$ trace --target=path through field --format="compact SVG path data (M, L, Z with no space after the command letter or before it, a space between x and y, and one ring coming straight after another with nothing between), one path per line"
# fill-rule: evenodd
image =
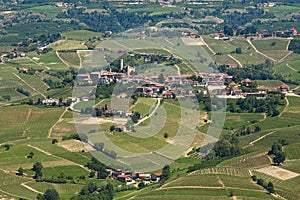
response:
M255 46L255 44L254 46L250 39L247 38L247 41L255 51L255 52L260 54L265 57L273 61L274 62L278 61L274 59L259 51Z
M64 119L63 118L64 114L68 111L68 107L66 107L64 111L60 116L58 120L56 122L50 129L48 132L48 136L46 137L51 138L52 131L55 126L60 122Z
M226 55L229 57L233 60L242 68L244 66L238 61L240 60L238 60L231 55L229 54Z
M210 48L208 44L206 43L202 37L200 37L201 40L204 45L210 50L213 55L217 54L216 53L215 51L214 53L214 50Z
M137 123L133 126L136 126L140 124L146 120L152 117L155 113L159 107L160 106L161 98L158 98L157 101L156 107L154 109L149 115L143 118Z
M277 131L273 131L269 133L264 135L249 143L250 144L246 146L243 148L247 148L254 145L254 143L255 143L268 136L274 133L275 132Z
M25 84L33 90L39 94L45 99L46 99L46 96L42 93L32 86L19 76L13 72L14 77L15 76Z
M68 67L71 67L66 61L61 58L58 51L56 51L56 54L59 59Z
M32 182L33 181L27 181L29 182L24 182L20 184L22 186L36 193L43 194L42 192L38 191L31 187L25 184Z

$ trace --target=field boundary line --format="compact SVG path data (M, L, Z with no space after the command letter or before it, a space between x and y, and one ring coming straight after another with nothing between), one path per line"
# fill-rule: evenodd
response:
M14 77L15 76L25 84L33 90L44 97L45 100L46 98L46 97L43 93L39 91L28 83L23 79L19 76L13 72Z
M262 136L261 136L258 138L250 142L249 145L248 145L243 148L246 148L254 145L254 143L255 143L270 135L276 132L277 131L272 131L268 133Z
M236 58L229 54L226 55L233 60L242 68L243 68L243 66L240 62L240 61L236 59Z
M204 45L205 46L209 49L209 52L210 50L212 54L215 55L216 55L216 52L210 47L209 46L201 36L200 38Z
M258 50L255 46L251 41L251 40L247 38L247 41L252 47L255 51L255 52L260 54L265 57L273 61L274 62L278 61L270 57Z
M32 182L33 181L27 181L29 182L24 182L20 184L22 186L36 193L43 194L43 193L37 190L36 190L33 188L25 184Z
M52 131L55 126L60 122L64 119L63 118L64 114L68 111L68 107L66 107L64 111L60 116L58 120L54 123L56 124L53 124L53 127L52 125L48 132L47 138L51 138Z
M7 195L12 196L10 197L15 197L29 199L22 196L19 196L5 191L1 189L0 190L0 191Z
M63 63L64 64L68 67L71 67L66 61L61 58L58 51L56 51L56 54L57 56Z

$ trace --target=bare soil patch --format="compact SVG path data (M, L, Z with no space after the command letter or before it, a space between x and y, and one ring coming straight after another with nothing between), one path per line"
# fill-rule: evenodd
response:
M281 180L287 180L293 178L294 178L300 175L300 174L284 169L281 168L276 166L272 166L268 167L262 168L258 170L257 171L271 176Z

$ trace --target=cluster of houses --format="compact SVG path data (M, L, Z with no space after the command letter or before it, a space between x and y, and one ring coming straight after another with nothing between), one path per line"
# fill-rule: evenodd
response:
M289 37L295 37L300 38L300 33L299 35L295 27L292 27L288 30L276 30L272 32L271 32L268 30L259 30L257 35L258 35L259 38L276 37L288 36Z
M120 61L120 68L119 72L115 72L103 70L99 72L95 72L83 74L78 74L77 79L78 80L87 84L108 84L112 82L122 84L133 83L135 88L135 92L142 93L145 97L156 98L160 97L166 99L193 96L198 93L201 93L207 96L209 86L213 87L222 88L226 94L226 98L243 98L248 96L265 97L270 90L277 90L284 93L289 92L289 87L286 85L279 86L275 88L258 88L254 85L252 80L248 79L242 80L239 84L232 81L233 77L223 73L199 73L195 75L196 80L191 78L191 74L163 76L163 82L160 76L152 76L150 77L139 74L130 74L135 71L135 66L124 66L122 58ZM244 87L252 88L255 92L244 92L241 88ZM118 95L117 98L123 98L124 95ZM233 68L236 66L228 66ZM223 83L230 83L226 85ZM107 113L109 116L111 113Z
M120 169L115 170L115 171L108 169L106 169L110 177L116 178L118 180L126 184L127 185L136 184L140 182L142 182L146 185L150 184L152 182L156 182L160 181L163 177L162 173L159 173L147 174L143 172L133 172L133 173L128 171L124 172Z
M300 34L298 33L296 28L294 27L289 28L291 29L285 30L279 30L271 31L264 29L258 31L257 33L257 37L259 38L276 37L291 37L300 38ZM229 37L225 35L223 30L219 30L221 31L211 34L210 35L213 39L227 41L225 40L230 40L230 37ZM245 29L245 28L240 26L240 27L237 28L237 30L241 30L241 31Z
M274 2L265 2L261 3L258 3L257 6L260 7L275 7L276 5L276 3Z
M60 7L68 8L72 8L76 5L74 3L62 2L57 2L56 1L55 6Z
M26 57L26 53L21 51L17 51L16 49L12 51L5 55L5 57L10 58L25 57Z
M50 106L69 106L73 101L73 103L77 101L78 101L80 100L76 97L68 97L66 98L61 100L61 101L57 99L53 98L48 98L43 100L42 103L43 105ZM84 96L82 99L83 101Z
M263 87L257 87L255 83L251 79L247 78L243 80L240 83L230 82L225 89L226 90L226 94L228 98L232 97L239 98L244 98L248 96L252 96L264 98L270 91L278 91L282 93L286 93L290 91L289 86L284 84L282 85L277 86L273 88ZM249 92L244 92L240 87L253 88L251 89L255 91Z

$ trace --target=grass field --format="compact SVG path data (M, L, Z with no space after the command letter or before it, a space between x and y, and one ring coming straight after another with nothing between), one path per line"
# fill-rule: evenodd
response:
M151 109L154 109L155 106L157 101L156 99L146 98L139 98L137 102L134 106L129 109L132 111L136 111L140 113L142 117L143 117L150 114L151 113Z
M66 39L70 39L82 41L86 41L91 38L96 37L101 37L102 35L101 33L85 30L78 30L74 31L66 32L62 33L62 36L66 38Z
M237 47L232 44L220 40L216 40L212 38L209 36L202 36L205 41L211 49L213 49L214 52L218 53L218 52L223 54L227 54L231 53L231 52L236 50Z
M79 57L76 52L59 52L59 56L66 62L71 66L74 67L78 68L80 65L80 61Z
M19 198L31 199L35 199L37 194L34 192L20 185L23 183L27 181L29 181L32 179L23 178L0 171L0 179L1 181L0 186L0 190L5 192L5 194L10 194L8 195L14 198L14 199Z
M264 118L263 114L259 113L233 113L227 112L224 126L225 129L230 129L244 125L250 124L250 122L256 120L254 121L259 121L263 119Z
M275 14L275 16L282 19L283 18L288 14L299 11L300 8L296 6L280 5L281 6L271 7L273 8L268 8L268 9L271 13Z
M291 160L294 159L300 159L300 144L298 143L294 144L292 144L285 147L284 146L284 151L285 151L287 155L287 159Z
M60 115L63 111L63 108L39 108L31 106L25 106L21 106L7 107L1 108L0 113L4 117L0 119L0 126L2 127L0 133L1 137L0 142L4 142L18 139L26 137L41 138L46 137L50 128L57 120ZM17 111L18 115L14 115Z
M258 83L259 86L262 87L267 87L271 89L272 89L277 86L285 84L281 81L279 80L259 80Z
M288 199L294 200L299 199L300 195L299 194L300 189L298 184L299 184L300 179L299 175L298 177L283 181L275 178L271 176L255 171L251 172L258 177L256 178L260 178L262 179L266 182L272 182L274 185L275 191L280 195Z
M276 39L268 39L266 40L256 40L252 41L252 42L257 49L257 50L261 51L272 50L286 50L287 44L288 44L288 40Z
M62 8L50 5L46 5L48 6L38 6L29 8L24 10L26 12L36 12L43 13L47 15L47 17L52 18L54 18L56 15L64 10L64 8Z
M59 51L60 50L70 50L83 49L87 49L87 48L81 41L71 40L61 40L57 41L51 44L49 47Z

